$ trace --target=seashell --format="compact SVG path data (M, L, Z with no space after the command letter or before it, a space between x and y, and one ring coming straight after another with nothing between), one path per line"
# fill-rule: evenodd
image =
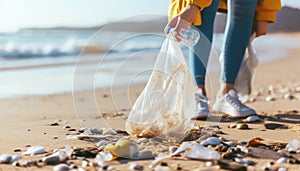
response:
M246 118L246 121L249 122L254 122L260 120L260 118L256 115L252 115L254 116L250 116Z
M217 137L210 137L205 140L201 141L200 145L206 146L207 145L214 145L212 146L217 145L219 145L221 143L219 138Z
M141 138L137 140L137 142L138 144L150 142L149 141L147 138Z
M102 134L105 135L109 134L114 135L118 133L112 128L103 128L103 130Z
M24 155L32 155L41 154L45 153L45 148L41 146L33 146L28 149L27 150L27 151L22 154Z
M244 123L240 123L242 124L237 124L236 128L239 129L249 129L248 125Z
M288 152L291 152L296 153L299 149L300 151L300 142L299 141L294 139L295 140L293 140L287 144L286 149Z
M286 92L283 96L285 100L286 99L290 100L294 99L294 97L289 91L287 94Z
M206 160L219 160L220 158L220 154L217 152L201 145L199 144L192 144L191 148L185 151L185 154L184 152L183 156L191 159Z
M271 101L275 101L277 99L273 96L267 96L265 99L265 101L270 102Z
M7 154L2 154L0 157L0 164L7 164L11 163L12 158L13 157Z
M278 163L286 163L288 161L287 158L283 157L279 159L275 162Z
M103 140L99 141L97 144L96 142L97 147L100 147L105 146L109 144L109 142L105 140Z
M245 146L237 145L237 148L241 150L243 152L247 154L248 152L249 154L249 149L246 147Z
M250 165L254 165L256 163L248 159L244 158L235 158L235 161L239 163Z
M144 170L144 167L143 166L136 163L131 163L129 167L130 170Z
M53 171L69 171L70 169L68 165L66 164L59 164L53 167Z

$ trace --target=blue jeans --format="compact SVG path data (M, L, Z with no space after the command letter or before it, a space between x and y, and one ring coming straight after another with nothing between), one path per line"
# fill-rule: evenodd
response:
M222 64L222 69L221 78L223 82L227 83L234 84L245 52L245 50L248 45L252 30L253 23L255 14L255 10L258 0L228 0L227 4L228 8L227 22L224 37L223 47L222 47L224 55L224 60ZM213 37L213 29L215 17L218 7L220 0L213 0L212 4L201 12L202 18L202 26L195 26L200 32L200 38L198 43L192 48L191 48L189 57L190 59L191 71L196 81L197 85L204 85L205 81L206 69L211 48L211 45Z

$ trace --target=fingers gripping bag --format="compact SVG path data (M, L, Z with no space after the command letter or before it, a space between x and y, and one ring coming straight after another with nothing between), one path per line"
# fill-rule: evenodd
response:
M161 136L165 136L175 138L182 138L186 132L192 128L193 124L191 120L191 116L195 109L195 86L190 71L180 47L180 45L172 36L168 36L164 42L159 53L149 80L144 89L132 107L126 122L126 131L131 135L149 138Z

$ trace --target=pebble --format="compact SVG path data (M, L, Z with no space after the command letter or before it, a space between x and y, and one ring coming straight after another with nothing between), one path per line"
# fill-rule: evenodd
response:
M72 128L68 125L63 126L64 129L67 129Z
M66 164L59 164L53 167L53 171L69 171L70 169L68 165Z
M248 152L249 154L249 149L246 147L245 146L237 145L237 148L241 150L243 152L247 154Z
M275 162L278 163L286 163L288 161L287 158L283 157L279 159Z
M294 97L289 91L287 94L286 92L283 96L285 100L286 99L290 100L294 99Z
M256 163L248 159L244 158L235 158L235 161L239 163L250 165L254 165Z
M60 163L60 157L57 155L51 155L49 156L45 156L47 157L43 158L43 162L44 162L48 165L55 165Z
M78 131L74 128L72 128L68 129L69 132L76 131Z
M0 157L0 163L3 164L7 164L11 163L12 158L13 157L7 154L2 154Z
M236 128L239 129L243 130L244 129L249 129L249 126L247 124L243 123L239 124L237 124Z
M144 170L144 167L143 166L136 163L131 163L129 167L130 170Z
M287 168L284 168L282 167L277 170L279 171L287 171Z
M148 143L150 141L146 138L141 138L137 140L138 145L139 144L144 143Z
M210 162L206 162L205 165L208 167L213 166L213 162L209 161Z
M254 122L259 120L260 118L256 115L252 115L254 116L250 116L245 119L249 122Z
M32 155L41 154L45 153L45 148L41 146L33 146L28 149L27 150L27 151L22 154L24 155Z
M12 154L10 163L12 163L18 161L20 158L21 157L17 155L13 155Z
M99 147L99 148L107 145L108 143L109 145L109 142L105 140L103 140L99 141L97 144L96 142L97 147Z
M14 149L14 152L21 152L23 150L19 149Z
M50 126L59 126L59 123L55 122L56 123L51 123Z
M267 96L265 99L265 101L269 102L272 101L276 100L277 99L273 96Z
M118 133L112 128L104 128L102 134L105 135L111 134L114 135Z
M219 145L221 143L219 138L217 137L210 137L205 140L201 141L200 145L206 146L207 145L214 145L212 146Z
M237 126L237 124L232 124L227 127L229 128L236 128Z

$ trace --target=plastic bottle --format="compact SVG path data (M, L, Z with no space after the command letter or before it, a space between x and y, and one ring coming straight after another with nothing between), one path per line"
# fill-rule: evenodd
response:
M190 47L194 46L199 40L200 38L200 33L196 30L192 28L188 28L184 29L181 29L178 36L176 36L180 38L182 43L187 46ZM169 26L168 30L169 34L170 32L171 34L174 29L174 27Z

